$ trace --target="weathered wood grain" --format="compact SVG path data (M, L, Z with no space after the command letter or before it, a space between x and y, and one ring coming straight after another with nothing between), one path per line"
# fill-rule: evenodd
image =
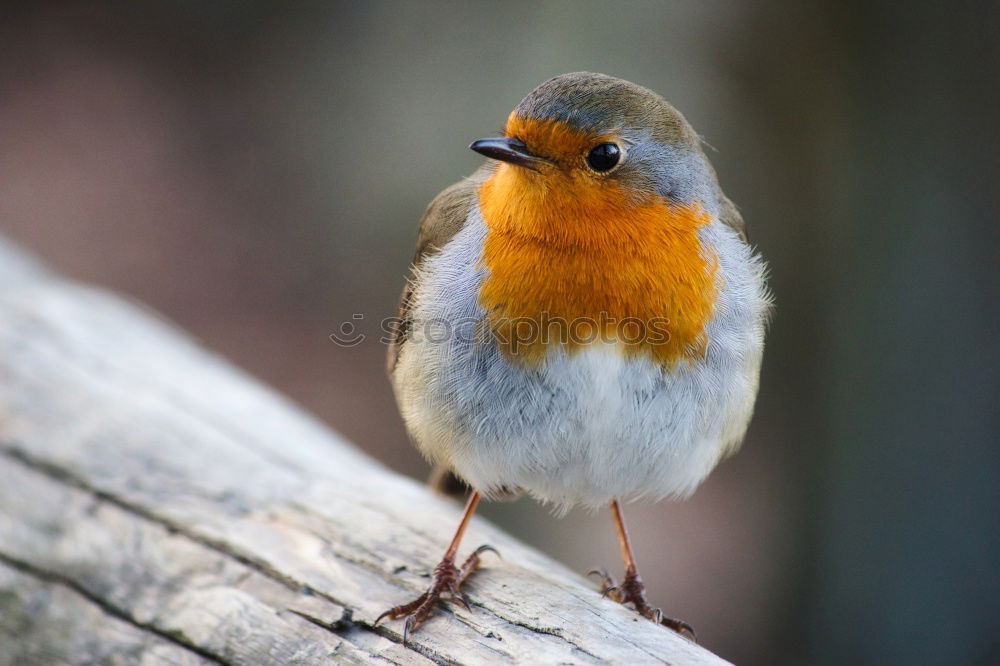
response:
M422 591L457 521L460 508L372 461L279 396L193 343L153 314L105 292L73 284L38 269L0 241L0 664L98 663L117 664L315 664L324 663L469 664L516 663L722 664L716 656L600 596L591 583L477 518L471 525L463 553L484 542L497 546L505 559L491 558L466 586L474 612L451 608L432 617L404 648L399 621L372 627L379 612Z
M0 664L7 666L44 664L48 666L71 664L143 664L151 666L199 666L217 663L154 633L135 626L127 620L120 619L99 604L63 584L53 582L0 562Z

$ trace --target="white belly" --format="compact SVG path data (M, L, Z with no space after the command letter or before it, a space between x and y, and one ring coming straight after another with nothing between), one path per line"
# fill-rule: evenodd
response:
M707 476L727 449L742 438L751 413L757 387L756 376L728 376L721 391L714 372L684 364L668 372L646 359L628 359L611 346L592 347L571 356L560 354L543 371L549 382L568 387L561 402L553 407L553 417L518 446L525 458L513 461L518 484L537 497L565 505L577 503L593 506L605 505L613 498L630 499L688 495ZM472 460L473 475L487 479L491 447L479 445Z

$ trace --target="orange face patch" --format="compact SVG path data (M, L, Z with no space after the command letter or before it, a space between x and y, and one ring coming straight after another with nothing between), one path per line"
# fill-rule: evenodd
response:
M506 133L524 141L530 151L557 163L539 173L503 162L479 190L480 205L488 230L482 258L489 273L478 298L487 312L491 329L509 357L536 364L554 343L572 352L594 341L614 340L627 355L648 354L664 365L702 357L707 344L704 328L711 315L716 295L717 259L702 248L696 231L710 220L701 206L680 205L658 196L639 197L625 191L615 180L586 171L582 158L592 146L610 137L588 136L561 123L510 118Z
M524 142L529 152L550 159L565 167L576 165L583 166L583 157L595 144L615 139L613 134L599 135L579 131L562 122L551 120L526 119L512 113L507 120L504 132L508 137L515 137Z

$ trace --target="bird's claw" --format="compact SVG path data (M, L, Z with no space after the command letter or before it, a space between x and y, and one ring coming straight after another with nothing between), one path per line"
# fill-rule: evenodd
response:
M693 627L689 624L679 619L668 617L663 615L661 609L655 609L659 618L657 623L667 627L682 636L689 639L693 642L697 643L697 636Z
M696 632L687 622L665 616L661 609L650 606L646 599L644 585L636 572L627 572L625 578L619 586L608 574L604 568L591 570L587 575L598 575L601 579L600 583L602 596L621 604L631 603L639 614L657 624L662 625L691 640L697 642Z
M441 601L446 600L471 612L471 605L460 589L462 584L480 566L480 555L485 552L493 552L499 556L499 552L491 546L483 545L476 549L463 563L461 567L456 567L452 559L446 558L435 567L431 586L413 601L393 607L384 612L375 620L374 625L378 625L384 618L393 619L406 618L403 634L403 644L407 643L410 633L416 631Z
M600 590L603 598L609 598L618 603L625 603L621 589L616 585L614 580L604 568L596 568L588 572L587 576L597 575L600 579Z

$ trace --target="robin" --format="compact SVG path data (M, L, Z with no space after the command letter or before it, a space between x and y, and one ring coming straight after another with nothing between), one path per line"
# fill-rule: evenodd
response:
M377 619L406 617L404 638L424 621L443 598L467 607L459 589L490 546L479 547L459 565L456 558L462 536L480 500L525 492L566 512L571 506L610 507L626 569L620 585L601 571L603 592L620 603L629 603L643 616L693 638L691 627L648 604L621 510L626 501L689 496L719 461L739 447L754 408L770 301L763 262L748 243L744 221L720 187L695 131L678 111L651 90L621 79L595 73L570 73L547 80L526 96L508 117L502 137L477 140L469 148L489 158L473 175L441 192L422 217L411 278L403 290L400 315L388 356L388 369L401 413L414 443L432 463L458 477L471 489L459 527L435 571L429 589L412 602L389 609Z

